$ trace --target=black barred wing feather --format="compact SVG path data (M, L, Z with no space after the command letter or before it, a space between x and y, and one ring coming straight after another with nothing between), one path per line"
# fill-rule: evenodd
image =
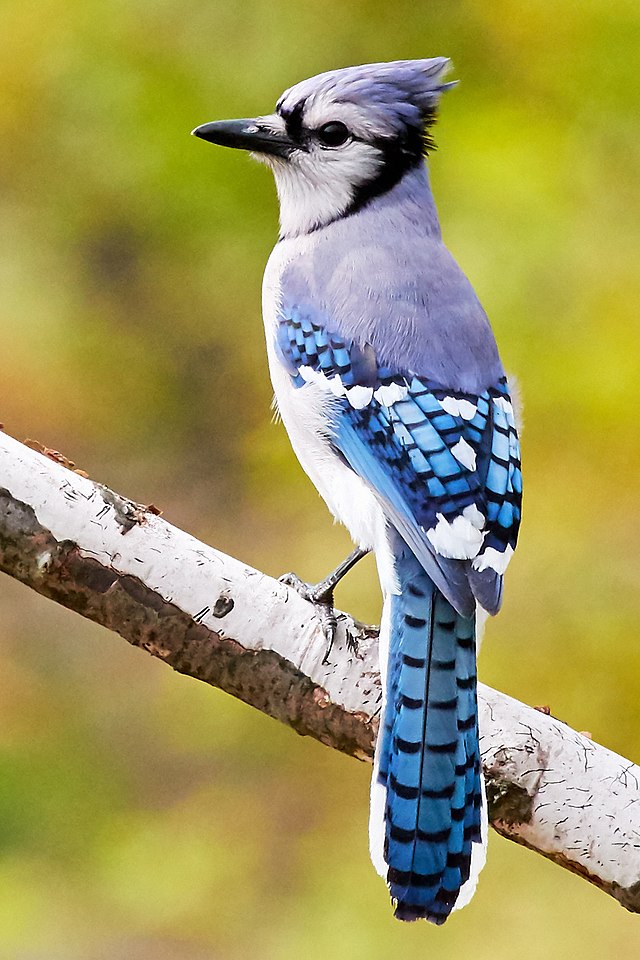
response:
M302 389L309 383L321 383L334 398L339 411L333 425L333 444L343 459L374 489L388 517L450 601L467 616L476 597L489 612L496 612L500 605L503 574L515 547L520 519L522 489L519 446L506 377L477 394L462 393L408 371L395 371L379 364L370 345L361 346L331 333L326 326L292 308L280 321L277 337L278 352L296 387Z

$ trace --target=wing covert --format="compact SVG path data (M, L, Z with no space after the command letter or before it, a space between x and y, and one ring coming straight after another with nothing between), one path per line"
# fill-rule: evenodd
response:
M337 453L374 490L388 518L456 608L467 616L477 600L492 614L500 607L503 575L516 544L521 510L521 481L519 444L506 377L476 395L452 390L414 372L393 370L379 364L371 345L361 345L334 332L306 312L293 308L281 312L276 335L276 352L299 390L314 382L327 391L332 443Z

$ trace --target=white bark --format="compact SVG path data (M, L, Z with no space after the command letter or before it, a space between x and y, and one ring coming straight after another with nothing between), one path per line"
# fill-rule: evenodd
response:
M215 684L304 733L361 759L371 759L380 697L375 631L341 616L337 640L326 664L325 645L311 606L289 588L204 544L133 503L0 433L0 569L65 605L109 627L179 671ZM501 834L543 854L602 888L629 910L640 913L640 769L556 720L481 684L479 689L481 742L492 824ZM357 654L350 651L347 634L358 642Z

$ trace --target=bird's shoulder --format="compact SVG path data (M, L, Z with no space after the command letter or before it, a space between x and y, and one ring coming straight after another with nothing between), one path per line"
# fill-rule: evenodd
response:
M366 231L359 228L347 232L323 230L307 236L281 241L275 248L265 273L265 300L277 298L281 313L286 317L293 310L301 311L336 335L373 350L379 363L396 371L424 375L453 388L476 391L497 382L504 374L489 321L470 283L440 238L407 231Z

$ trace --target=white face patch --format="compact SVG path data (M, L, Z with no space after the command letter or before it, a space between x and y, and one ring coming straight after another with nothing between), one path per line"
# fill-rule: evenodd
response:
M314 146L308 153L301 150L295 151L287 161L272 164L280 205L280 220L282 235L288 237L304 234L328 223L342 215L352 202L358 187L374 179L382 163L382 156L378 148L353 140L341 147L326 150L319 146Z
M476 470L476 453L467 441L462 436L459 441L451 448L451 453L461 464L471 471Z
M460 399L452 397L444 397L438 401L443 409L452 416L457 416L467 420L472 420L477 411L476 405L469 401L464 399Z
M482 545L484 538L484 531L478 528L476 514L465 515L470 508L466 508L462 515L456 516L450 522L441 514L436 514L437 520L436 526L425 533L427 537L439 555L445 558L451 559L468 560L476 557Z
M490 547L479 556L475 558L472 565L475 570L481 572L489 568L501 575L504 574L514 552L513 548L508 544L504 552L500 552L494 548Z
M280 204L280 220L282 236L289 237L303 235L337 218L347 210L360 186L375 179L383 162L382 152L375 146L357 139L350 139L342 146L324 147L318 142L310 141L307 148L295 149L286 160L267 154L255 154L256 158L268 165L273 171ZM316 107L310 123L306 115L302 118L304 126L312 130L331 120L344 120L349 128L347 105L333 105L332 109ZM260 125L277 132L285 132L285 121L278 114L257 118Z

